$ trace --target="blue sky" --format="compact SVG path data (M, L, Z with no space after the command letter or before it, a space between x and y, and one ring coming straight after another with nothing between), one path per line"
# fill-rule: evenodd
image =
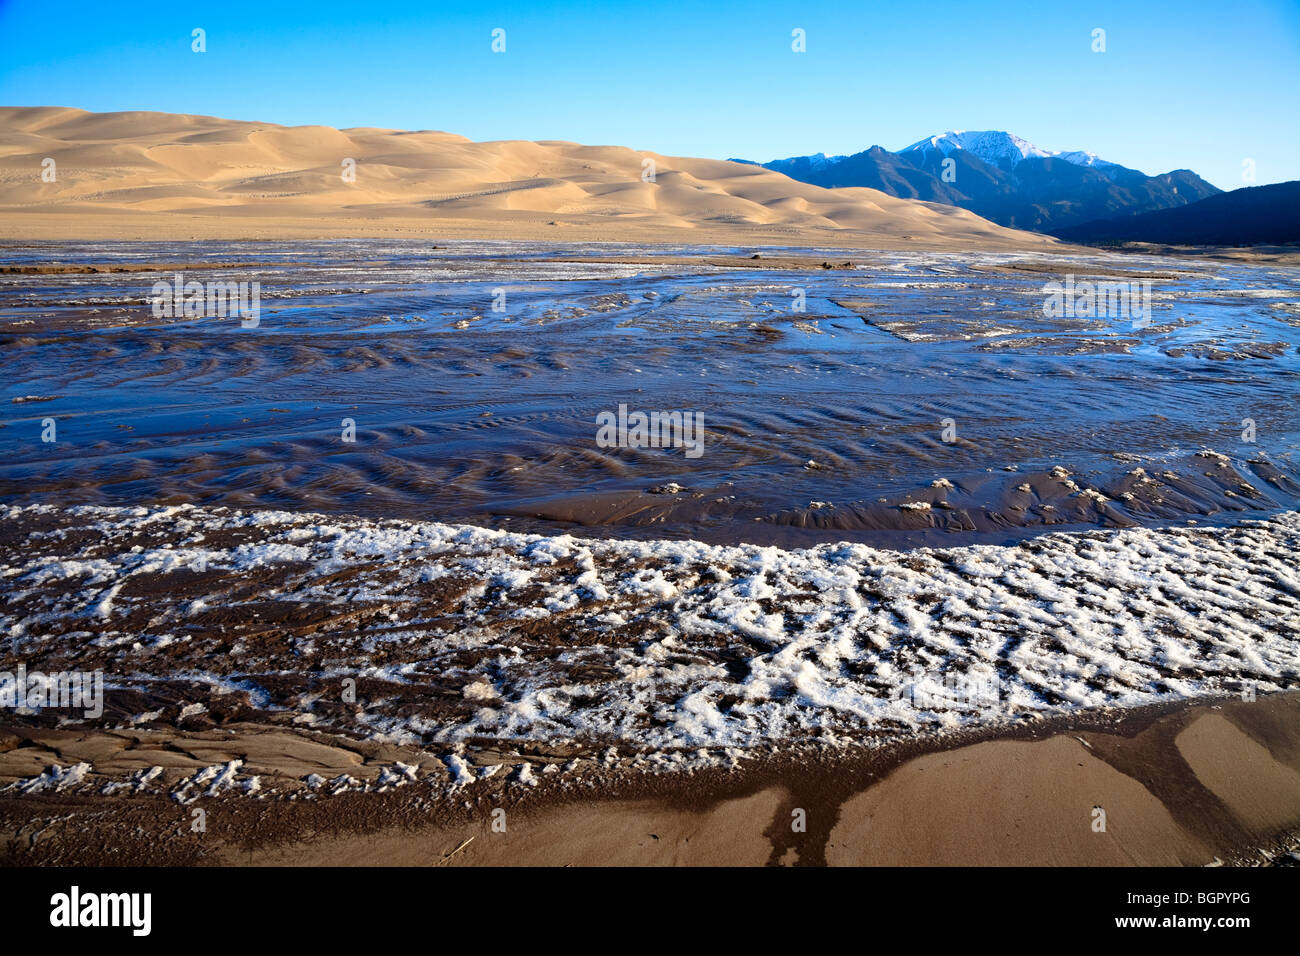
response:
M627 146L675 155L769 159L814 152L851 153L878 144L893 150L947 129L1006 129L1048 149L1084 149L1151 174L1187 166L1222 188L1243 186L1242 160L1254 159L1258 184L1300 179L1300 4L1293 0L1069 2L769 2L442 3L438 2L158 3L0 0L0 105L69 105L96 111L147 109L282 123L448 130L475 139L560 139ZM207 53L191 53L191 30L206 29ZM506 29L506 53L491 53L491 30ZM806 31L807 53L791 52L792 29ZM1106 30L1106 52L1092 52L1093 29Z

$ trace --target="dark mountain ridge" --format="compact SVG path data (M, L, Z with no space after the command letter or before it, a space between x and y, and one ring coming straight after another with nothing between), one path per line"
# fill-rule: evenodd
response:
M990 131L946 133L894 153L877 146L853 155L830 157L819 154L757 164L803 182L825 187L865 186L902 198L925 200L963 207L1003 226L1053 233L1073 225L1125 215L1184 206L1221 193L1190 170L1181 169L1153 176L1081 152L1051 153L1010 134Z

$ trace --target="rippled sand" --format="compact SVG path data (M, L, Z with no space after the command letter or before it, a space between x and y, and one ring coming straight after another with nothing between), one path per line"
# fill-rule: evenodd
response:
M865 253L842 250L753 250L474 242L428 244L375 241L302 243L38 244L0 249L0 331L5 400L0 408L0 499L13 502L132 504L177 501L470 522L520 530L795 545L846 539L889 545L1009 540L1030 531L1268 515L1297 503L1295 410L1300 367L1300 268L1159 257L1044 258L1042 254ZM147 303L154 281L169 281L179 268L187 279L260 281L262 314L257 329L230 319L155 320ZM1044 318L1042 284L1068 275L1151 280L1155 312L1147 328L1123 318ZM676 449L599 447L596 416L624 405L635 411L689 411L703 417L705 451L695 459ZM40 441L46 417L57 421L57 443ZM356 442L343 442L344 419L355 421Z

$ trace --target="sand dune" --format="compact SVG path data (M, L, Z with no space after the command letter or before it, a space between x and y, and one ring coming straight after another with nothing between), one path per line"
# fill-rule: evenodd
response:
M824 189L755 166L716 160L674 157L624 148L555 141L474 142L446 132L293 126L154 112L92 113L72 108L3 106L0 110L0 229L13 238L144 238L177 237L269 238L311 236L435 236L744 243L764 241L901 248L1018 248L1053 245L1053 239L996 226L960 208L895 198L868 188ZM57 180L42 181L42 160L55 160ZM642 181L645 159L654 160L655 182ZM355 182L344 181L343 163L355 160Z

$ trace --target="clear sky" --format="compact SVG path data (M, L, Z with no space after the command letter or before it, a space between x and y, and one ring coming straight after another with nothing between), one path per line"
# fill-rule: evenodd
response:
M852 153L876 144L893 150L948 129L1007 129L1047 149L1085 149L1148 174L1189 167L1223 189L1243 185L1242 160L1253 159L1258 184L1300 179L1300 1L1292 0L1215 0L976 2L861 0L839 3L704 0L585 3L310 2L115 3L108 0L0 0L0 105L61 105L98 111L159 110L281 123L447 130L476 139L563 139L682 155L763 160L815 152ZM193 28L206 30L207 53L191 52ZM506 30L506 52L492 53L491 30ZM795 27L806 33L806 53L790 49ZM1106 52L1092 52L1095 28L1105 29Z

